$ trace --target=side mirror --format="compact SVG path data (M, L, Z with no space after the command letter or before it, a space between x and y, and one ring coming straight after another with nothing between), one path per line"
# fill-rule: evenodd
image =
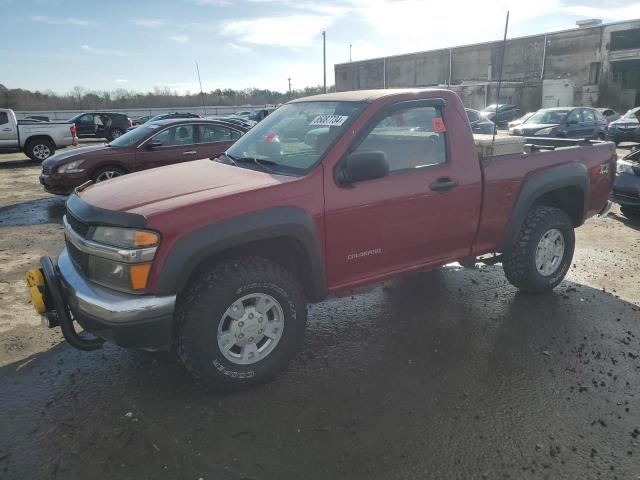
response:
M381 151L366 151L364 152L351 153L346 160L346 164L339 174L338 179L341 184L349 184L357 182L371 180L387 176L389 172L389 165L385 153Z
M150 141L152 142L147 142L145 145L145 149L148 150L152 150L155 148L162 146L162 142L158 141Z
M578 121L574 119L572 119L567 121L567 125L577 125L578 123Z

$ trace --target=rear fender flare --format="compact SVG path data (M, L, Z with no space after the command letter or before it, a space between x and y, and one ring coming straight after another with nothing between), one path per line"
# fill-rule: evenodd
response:
M582 193L582 210L578 225L581 225L586 217L588 207L589 183L589 177L587 169L582 163L570 163L551 168L535 174L529 177L521 189L506 227L503 241L501 247L501 251L506 251L515 241L528 212L542 196L552 191L568 187L577 187Z

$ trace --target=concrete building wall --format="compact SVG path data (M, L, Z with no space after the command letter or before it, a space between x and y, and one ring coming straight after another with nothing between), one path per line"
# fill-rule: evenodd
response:
M503 80L514 83L504 89L500 100L507 99L528 111L540 108L543 93L542 84L543 79L569 78L575 83L574 104L579 105L609 106L623 110L633 107L640 100L640 48L610 51L611 32L630 32L640 28L640 19L630 21L518 38L508 40L504 57ZM475 108L483 107L485 97L489 103L495 103L495 85L467 87L464 85L498 80L503 46L500 41L335 65L335 81L337 91L356 89L450 85L470 102L468 106Z

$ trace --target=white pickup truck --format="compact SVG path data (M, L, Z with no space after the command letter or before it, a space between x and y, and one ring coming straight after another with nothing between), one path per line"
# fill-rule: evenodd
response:
M77 145L78 141L75 124L67 122L41 122L32 120L18 121L13 110L9 109L0 109L0 152L11 152L22 151L33 160L42 161L53 155L56 149L72 145Z

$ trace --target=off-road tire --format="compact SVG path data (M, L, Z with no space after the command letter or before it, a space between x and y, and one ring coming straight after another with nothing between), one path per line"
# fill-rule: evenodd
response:
M32 140L29 140L25 148L25 154L32 160L37 162L41 162L54 155L55 151L55 144L51 140L45 139L36 139ZM46 157L39 158L35 151L40 147L46 147L50 152L48 156Z
M636 220L640 219L640 207L622 206L620 206L621 213L625 216L630 219Z
M273 261L258 257L246 257L227 261L191 281L183 294L179 296L176 309L177 332L176 351L183 365L199 383L217 390L234 391L252 387L269 380L284 369L301 344L306 327L307 309L304 293L299 283L289 272ZM217 341L218 327L226 310L238 299L252 293L263 293L269 295L279 302L284 314L284 326L280 340L269 354L255 363L242 365L229 361L222 353Z
M575 246L575 236L572 222L568 215L560 209L544 206L536 206L529 211L514 244L506 254L503 263L503 267L507 280L520 290L526 293L540 293L550 291L562 281L571 265ZM548 276L544 276L538 272L535 263L535 256L537 247L543 235L551 229L557 229L563 234L565 247L563 257L556 270Z

